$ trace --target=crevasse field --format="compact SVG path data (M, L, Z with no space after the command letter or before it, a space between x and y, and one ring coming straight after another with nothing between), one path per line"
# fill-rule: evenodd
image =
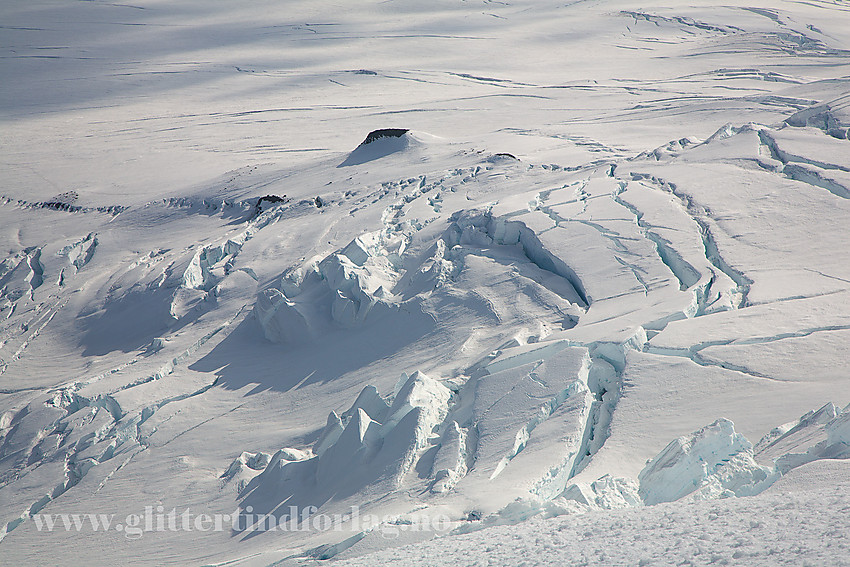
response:
M34 0L2 2L0 13L0 563L11 565L796 565L850 565L850 4L845 0L707 2L401 0L384 2L140 0L130 2Z

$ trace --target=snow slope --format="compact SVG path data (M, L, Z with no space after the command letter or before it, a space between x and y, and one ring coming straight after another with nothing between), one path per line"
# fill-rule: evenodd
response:
M839 564L844 560L846 460L850 455L847 340L850 335L850 262L846 246L850 216L850 7L838 2L731 5L656 3L639 9L626 2L400 2L335 5L319 2L72 4L43 1L2 5L0 245L0 558L26 563L298 564L327 559L433 565L486 549L481 562L552 564L582 554L584 564L660 564L710 561ZM233 516L243 529L153 529L134 539L122 530L41 530L42 514L143 514L147 508ZM327 516L357 510L385 519L377 526L346 530L246 530L258 513L291 519L291 507ZM385 535L422 517L447 518L447 530ZM792 516L811 526L795 548L786 540ZM600 557L598 533L620 534ZM747 556L727 534L747 532Z

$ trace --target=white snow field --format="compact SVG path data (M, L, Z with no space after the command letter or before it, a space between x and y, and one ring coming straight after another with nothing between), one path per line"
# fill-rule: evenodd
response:
M133 3L36 1L0 3L0 562L4 565L769 565L850 565L850 4L845 0L706 2L401 0L388 2L138 0Z

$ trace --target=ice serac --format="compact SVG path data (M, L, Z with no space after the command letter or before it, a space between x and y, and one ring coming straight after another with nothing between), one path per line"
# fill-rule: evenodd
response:
M484 248L495 245L519 247L530 263L541 272L537 277L544 287L548 287L557 294L572 303L580 307L587 307L590 303L583 284L574 271L562 260L546 248L537 235L522 222L509 220L487 212L473 209L455 212L451 218L452 223L443 238L449 251L468 246ZM455 257L460 254L455 250Z
M383 493L396 490L403 484L406 475L416 466L423 454L435 443L448 412L451 391L438 381L420 372L413 372L406 380L390 405L373 386L365 387L350 408L341 414L331 411L326 425L311 450L282 449L273 456L267 466L244 487L243 505L258 509L269 502L300 502L305 505L317 505L334 498L342 498L361 491ZM238 459L222 477L233 476L251 464L253 457Z
M550 345L542 345L524 356L511 357L513 364L494 362L494 373L485 367L469 380L459 393L460 400L450 416L458 425L445 430L436 461L447 464L440 468L435 486L438 491L450 485L479 500L483 510L498 509L517 498L550 499L562 491L581 453L582 441L593 398L586 383L591 363L587 348L570 347L562 343L559 349L552 349ZM463 472L466 476L460 482L455 478Z
M809 412L798 419L774 428L755 444L754 451L757 459L765 464L784 458L790 453L800 453L826 439L826 433L825 426L833 420L840 412L832 403L827 403L818 410Z
M757 464L753 458L752 444L742 435L736 432L733 423L727 419L720 419L688 436L680 437L673 441L644 468L639 475L639 493L644 503L649 505L676 500L692 494L701 499L727 495L741 496L756 493L774 480L772 469Z
M364 322L371 313L388 312L397 304L397 300L390 291L399 277L397 266L405 246L405 236L379 231L358 236L341 249L320 260L312 259L302 266L289 269L281 276L279 288L272 287L259 292L255 310L256 317L267 339L278 343L298 343L313 338L330 325L345 328L357 327Z
M343 413L342 420L348 420L357 410L362 409L372 419L379 422L384 423L386 417L390 407L387 402L378 392L377 388L371 385L367 385L361 392L350 409Z
M446 418L451 391L439 382L416 370L408 379L396 396L388 411L388 417L383 429L387 431L415 408L420 408L422 413L422 433L427 436ZM424 446L425 438L417 440L418 444Z
M488 212L474 209L458 211L448 219L448 226L440 236L420 242L415 254L407 252L415 231L409 227L387 227L383 230L362 234L331 254L311 259L298 266L292 266L283 273L277 286L260 291L255 308L256 317L267 339L274 342L289 343L312 338L332 328L355 329L368 322L426 300L436 291L439 297L455 303L465 301L467 305L480 304L506 326L516 323L543 322L563 328L574 327L588 305L582 284L568 265L545 248L534 232L521 222L493 216ZM515 301L505 301L504 297L516 297ZM500 285L490 285L495 278Z
M828 444L833 445L841 444L850 449L850 405L843 409L842 413L833 420L827 426L827 440Z
M319 437L313 447L313 452L320 457L325 451L336 443L345 428L342 420L336 412L332 411L328 416L326 424Z
M591 509L617 509L644 505L638 491L638 485L633 479L611 477L609 474L604 476L590 483L578 483L569 485L560 496L568 500L572 500L584 505Z
M818 459L829 458L850 458L850 413L846 408L842 411L829 402L819 409L808 413L797 420L774 429L765 436L756 446L756 458L763 462L771 460L780 474L784 474L793 469Z
M307 319L299 310L297 305L291 301L279 290L273 288L261 291L258 295L254 310L254 312L266 338L270 341L282 343L295 343L302 342L313 336Z
M850 95L845 94L835 99L800 111L785 119L786 124L796 127L815 127L836 138L843 139L850 138Z
M606 475L591 483L570 484L559 496L593 509L606 509L630 506L651 505L688 498L695 500L749 496L762 492L791 470L819 459L850 459L850 412L838 410L833 404L828 403L796 420L773 429L754 446L742 435L736 432L732 421L721 419L691 434L672 441L638 474L638 484L631 479L615 478Z
M380 424L371 419L363 409L358 408L351 417L337 441L319 457L317 472L317 482L323 486L337 484L341 471L350 470L368 461L379 448L379 432Z
M244 244L245 236L235 239L228 239L220 245L208 246L202 248L196 252L183 276L183 286L188 289L208 290L232 269L233 261Z
M432 467L433 472L433 480L429 490L434 493L442 493L450 491L469 470L474 451L473 449L476 442L474 431L469 428L462 427L455 421L451 421L442 436L439 450Z
M255 476L261 473L268 465L272 458L271 454L263 452L243 452L240 456L235 459L221 477L223 486L235 481L235 487L237 492L242 491L249 481Z
M89 233L88 235L79 241L66 246L59 250L58 254L66 256L76 272L78 271L90 261L93 257L98 244L97 235L93 233Z

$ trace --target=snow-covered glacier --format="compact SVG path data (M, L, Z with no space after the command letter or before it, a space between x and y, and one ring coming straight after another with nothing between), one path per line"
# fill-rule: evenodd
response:
M850 396L846 346L850 337L850 261L846 244L850 222L850 10L840 2L763 2L749 5L601 2L498 2L234 3L48 3L2 6L0 248L0 558L21 564L116 563L201 565L420 564L555 564L802 563L836 565L846 561Z

